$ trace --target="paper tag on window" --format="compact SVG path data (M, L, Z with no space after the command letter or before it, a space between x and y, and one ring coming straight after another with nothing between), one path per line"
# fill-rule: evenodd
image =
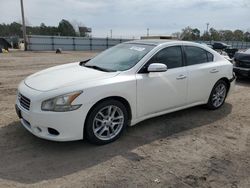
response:
M140 52L145 50L145 48L141 47L133 46L129 49L133 50L140 51Z

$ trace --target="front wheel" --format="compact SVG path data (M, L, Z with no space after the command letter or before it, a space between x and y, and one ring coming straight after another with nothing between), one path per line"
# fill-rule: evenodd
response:
M226 82L222 80L219 80L215 85L213 88L208 101L207 106L210 109L214 110L219 108L224 104L227 94L229 88L228 87Z
M123 131L127 125L128 123L128 113L126 107L120 102L116 100L108 100L99 103L91 110L89 115L88 116L85 126L86 135L88 140L92 143L100 145L106 144L114 141L120 137Z

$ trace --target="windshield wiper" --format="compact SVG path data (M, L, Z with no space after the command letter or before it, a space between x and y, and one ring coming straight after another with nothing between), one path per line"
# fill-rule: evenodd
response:
M82 61L78 64L81 66L85 65L87 62L91 60L92 59L89 59Z
M115 70L103 68L95 65L83 65L84 67L91 68L102 71L107 72L117 72Z

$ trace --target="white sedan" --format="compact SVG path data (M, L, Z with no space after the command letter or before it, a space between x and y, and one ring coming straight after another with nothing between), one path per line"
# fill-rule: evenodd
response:
M215 51L206 46L190 42L158 40L138 40L120 44L101 53L90 60L62 65L43 70L28 77L19 84L16 105L16 110L23 126L33 134L41 138L57 141L68 141L86 138L91 142L97 144L104 144L117 140L128 125L132 126L143 120L164 114L198 105L206 104L209 109L217 109L222 106L229 91L233 88L235 80L233 72L233 65Z

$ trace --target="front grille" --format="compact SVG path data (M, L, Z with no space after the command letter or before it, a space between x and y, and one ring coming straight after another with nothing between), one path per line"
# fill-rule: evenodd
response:
M20 93L19 92L18 97L19 101L21 106L27 110L31 109L30 108L30 99L24 96Z
M249 68L250 68L250 62L246 62L238 60L235 60L236 64L235 63L236 67Z

